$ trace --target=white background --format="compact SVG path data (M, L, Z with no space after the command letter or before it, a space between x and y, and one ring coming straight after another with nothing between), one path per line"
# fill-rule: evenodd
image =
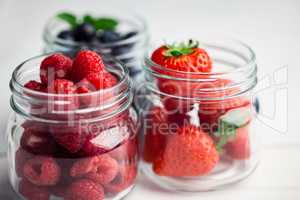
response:
M228 0L224 1L218 0L203 1L199 0L182 0L178 1L172 0L88 0L0 0L0 124L1 142L5 131L8 115L10 111L9 104L10 93L8 85L13 68L26 59L41 53L43 47L42 30L46 20L59 10L64 9L83 12L89 10L100 13L104 11L115 11L130 10L145 16L148 22L153 39L165 39L169 36L192 35L207 33L226 35L242 40L250 45L256 51L260 82L257 91L263 105L262 112L264 116L259 121L259 133L262 137L264 146L260 165L255 173L246 181L233 187L224 190L206 193L189 194L172 193L161 190L147 181L141 175L135 190L126 198L131 200L146 199L218 199L281 199L295 200L300 199L300 132L297 125L300 121L298 116L300 97L300 68L297 62L300 51L300 0L252 0L248 1ZM6 183L6 164L2 158L0 173L0 178L3 185L0 190L0 199L10 199L14 197ZM262 91L270 82L272 87ZM274 87L274 82L278 84Z

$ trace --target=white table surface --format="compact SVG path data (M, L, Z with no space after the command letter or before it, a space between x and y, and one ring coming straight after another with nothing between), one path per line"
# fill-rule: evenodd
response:
M177 36L182 35L186 36L200 34L204 32L226 35L240 39L246 42L256 51L259 69L260 86L257 90L263 104L263 116L259 121L259 133L262 137L264 148L260 165L255 173L247 181L228 189L213 192L192 194L172 193L159 189L140 176L136 188L126 199L171 199L234 199L278 199L295 200L300 199L300 155L300 136L298 126L298 119L300 97L299 93L300 77L300 68L297 61L300 50L300 0L253 0L249 1L228 0L224 1L216 0L186 0L182 1L170 0L122 0L68 0L0 0L0 89L1 93L0 102L0 129L2 142L6 126L8 115L10 111L9 104L10 92L8 86L11 73L15 66L28 58L41 53L43 45L41 36L44 22L57 11L63 9L79 11L91 10L95 12L114 10L132 10L145 16L148 21L153 39L165 39L168 35ZM13 195L7 183L7 172L5 159L0 159L0 199L13 199ZM269 81L281 84L265 90L260 89Z

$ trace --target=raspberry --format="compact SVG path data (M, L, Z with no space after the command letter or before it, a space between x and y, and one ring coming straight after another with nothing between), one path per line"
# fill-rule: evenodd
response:
M173 137L168 138L167 144L165 150L161 153L160 157L156 159L153 165L153 169L156 174L163 176L173 176L177 177L188 176L198 176L205 175L212 171L214 167L215 167L219 160L219 155L214 145L212 138L206 133L201 130L201 129L191 125L186 125L178 130L177 134L172 136Z
M94 181L95 182L101 184L106 184L113 180L116 176L118 172L118 164L115 159L114 159L107 155L99 155L101 156L96 156L91 158L87 158L77 161L72 167L70 171L70 176L75 177L87 178Z
M118 81L116 77L110 73L108 72L103 72L99 73L89 73L85 78L88 82L94 86L94 90L97 90L104 89L112 87L117 84Z
M131 163L133 164L125 165L121 165L119 168L119 172L115 179L110 182L110 183L105 185L105 190L109 192L109 193L116 194L122 191L131 186L134 182L137 175L137 170L136 163Z
M48 57L43 60L40 66L40 78L43 84L48 85L54 80L57 79L61 79L68 78L71 72L72 68L73 61L68 57L62 54L58 53L57 53Z
M42 84L42 83L32 80L28 82L23 86L25 87L32 90L39 91L43 91L44 87Z
M75 93L75 89L74 84L73 82L65 79L56 79L48 86L47 90L49 93L60 94L73 94Z
M16 173L19 177L23 177L23 168L26 162L34 156L28 152L21 147L16 151L15 156L15 165Z
M48 93L58 94L62 94L61 96L54 96L49 98L49 101L47 101L48 105L46 105L50 108L52 108L56 111L64 111L73 110L77 108L78 108L78 100L76 96L65 96L64 94L75 94L76 90L73 82L68 80L62 79L56 79L49 85L47 89Z
M45 128L45 127L38 123L31 123L31 127L28 126L23 124L23 126L27 126L29 127L25 128L20 142L22 148L29 152L33 153L34 154L52 154L55 152L56 146L55 142L51 136Z
M27 200L49 200L50 196L50 194L47 190L46 188L36 186L27 181L28 180L22 179L19 184L19 190L20 194L24 196Z
M87 133L84 130L84 128L82 128L78 125L74 126L61 125L57 125L55 126L51 126L50 128L50 132L56 142L71 153L75 153L79 151L82 148L85 141L87 137Z
M81 180L77 180L70 185L66 192L66 195L65 200L103 200L104 198L104 191L103 187L99 184L97 184L94 182L90 180L86 179L79 179Z
M23 171L24 177L25 177L32 183L39 186L52 186L57 184L60 178L61 174L61 170L59 166L54 159L50 157L41 156L37 156L33 158L29 160L28 160L24 166Z
M81 80L91 73L98 73L104 71L105 66L104 65L102 60L100 56L95 52L87 50L82 50L84 51L80 51L76 56L73 65L72 77L75 82L77 82Z

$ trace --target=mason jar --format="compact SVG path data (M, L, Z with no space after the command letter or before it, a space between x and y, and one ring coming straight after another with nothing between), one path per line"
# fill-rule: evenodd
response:
M215 39L200 43L202 48L210 55L213 63L213 71L200 73L176 71L157 64L151 58L152 52L160 46L155 46L149 50L145 57L144 67L146 83L142 86L136 98L138 103L142 121L141 126L141 168L146 177L163 188L182 191L201 191L214 190L233 183L243 180L255 170L259 160L259 138L255 128L255 120L257 103L253 97L253 89L257 83L257 68L254 51L247 45L238 41L226 39Z
M139 80L143 78L141 74L142 70L141 65L143 56L145 52L149 42L149 36L148 29L147 25L145 21L142 17L135 15L131 15L123 13L121 15L120 13L116 14L106 14L102 16L110 16L118 21L119 23L117 30L120 33L125 33L134 32L135 34L128 38L122 39L115 42L108 42L104 43L100 41L87 43L83 42L78 42L66 39L62 39L57 36L62 31L69 29L69 25L63 21L59 20L56 16L50 19L45 26L43 35L44 43L45 43L44 50L45 53L56 51L76 52L80 49L87 48L95 50L99 52L103 55L111 56L117 59L123 63L128 67L130 77Z
M82 94L51 94L34 91L22 86L30 80L38 80L39 74L39 64L49 55L42 55L30 59L22 63L14 71L10 83L10 88L12 93L10 104L13 111L9 120L7 132L8 142L8 158L10 183L17 194L23 199L68 199L74 194L89 199L122 199L133 187L137 173L137 139L136 135L138 126L137 115L131 106L133 96L132 91L132 85L129 79L128 70L121 64L113 60L105 61L106 69L118 78L117 85L103 90ZM78 106L78 102L86 102Z

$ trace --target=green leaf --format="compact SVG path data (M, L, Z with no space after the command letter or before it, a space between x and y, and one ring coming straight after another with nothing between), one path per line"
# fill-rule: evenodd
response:
M114 19L110 18L99 18L95 20L93 24L97 31L98 30L114 30L118 24L118 21Z
M96 19L94 18L90 15L85 15L83 18L83 22L86 23L88 23L94 26Z
M251 118L251 112L249 108L237 108L239 109L234 109L229 111L224 115L220 117L220 120L225 123L228 124L236 126L237 128L242 126L249 122Z
M58 18L66 22L73 28L77 26L78 25L77 22L77 18L74 14L67 12L61 12L63 13L59 13L57 16L57 18Z

